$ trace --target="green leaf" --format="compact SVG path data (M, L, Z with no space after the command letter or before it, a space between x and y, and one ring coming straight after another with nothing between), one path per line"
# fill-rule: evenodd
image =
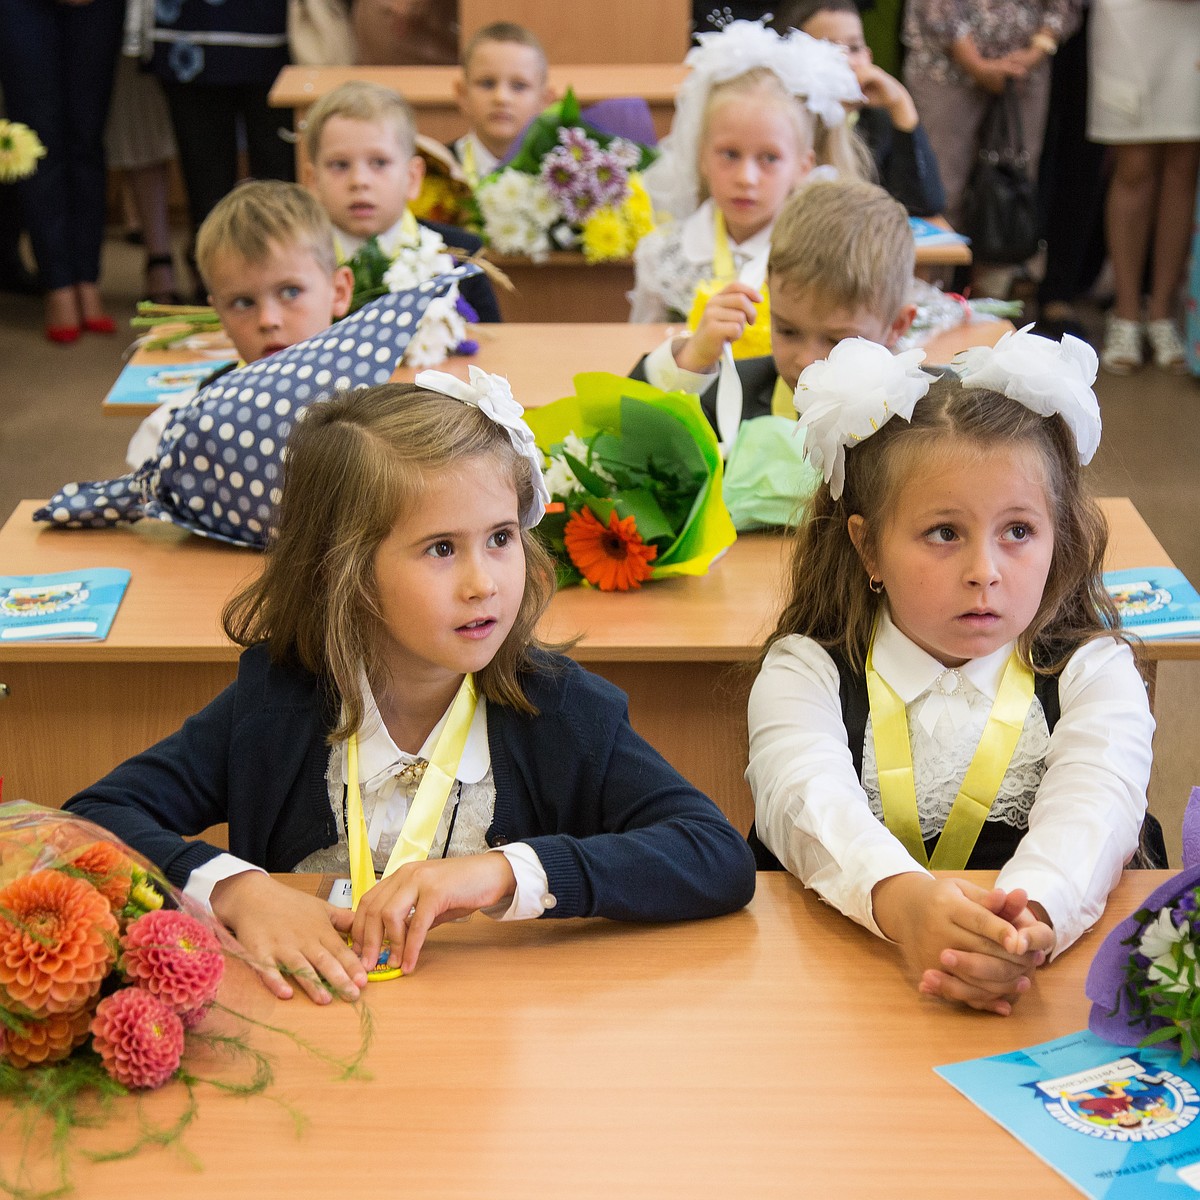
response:
M615 497L615 506L619 516L623 518L633 515L638 533L644 542L654 541L669 544L676 537L676 531L672 527L652 493L644 488L627 492L623 492Z
M1139 1042L1139 1047L1148 1047L1178 1038L1181 1034L1178 1029L1172 1026L1168 1026L1159 1029L1149 1034Z
M597 497L608 497L612 489L610 484L588 466L570 453L563 451L562 457L579 481L588 492Z

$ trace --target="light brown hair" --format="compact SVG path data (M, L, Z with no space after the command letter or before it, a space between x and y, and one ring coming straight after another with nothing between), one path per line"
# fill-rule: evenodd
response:
M340 85L324 95L309 109L302 134L305 153L314 165L317 161L324 127L331 118L337 117L366 122L378 122L390 125L395 132L402 154L410 159L415 153L416 125L413 108L400 93L381 85L362 80L352 80Z
M841 649L854 669L861 672L882 598L869 590L869 575L848 534L848 519L856 513L865 520L868 554L873 554L902 488L938 454L1029 447L1037 451L1044 468L1047 498L1054 525L1054 549L1044 591L1034 619L1018 640L1018 652L1026 664L1043 673L1054 673L1083 642L1113 633L1118 615L1101 579L1108 532L1104 517L1085 485L1074 438L1061 416L1043 417L999 393L983 388L964 389L952 372L933 383L927 395L916 403L910 423L896 417L846 452L844 491L834 501L827 483L817 489L796 532L788 589L790 598L765 647L792 633L810 637L827 649Z
M914 243L905 208L879 186L856 180L840 179L808 183L787 200L772 231L767 273L774 285L801 292L814 291L832 307L863 308L887 323L894 322L911 288L915 254Z
M223 197L204 220L197 233L195 256L200 275L208 282L216 257L223 253L235 253L249 263L260 263L277 247L297 246L309 250L320 267L332 276L337 266L332 225L326 212L312 194L296 184L272 180L245 181Z
M389 384L336 397L308 408L288 439L282 496L261 576L231 599L222 614L226 634L242 647L269 640L271 660L297 662L318 677L342 703L341 721L330 735L331 743L357 730L363 717L358 671L375 663L380 617L374 569L375 553L401 515L418 503L427 480L461 460L486 456L514 483L521 514L533 502L534 486L530 462L513 448L506 431L476 407L410 384ZM524 594L513 628L490 663L475 674L479 692L490 701L533 713L534 709L521 687L520 673L535 669L533 653L541 647L534 630L555 589L553 560L528 529L521 529L527 571Z
M473 55L480 45L488 42L514 44L525 46L535 51L540 61L541 76L544 82L548 71L547 59L543 46L537 37L527 28L514 22L498 21L484 26L475 32L466 43L461 56L461 63L464 74L469 73L470 63Z

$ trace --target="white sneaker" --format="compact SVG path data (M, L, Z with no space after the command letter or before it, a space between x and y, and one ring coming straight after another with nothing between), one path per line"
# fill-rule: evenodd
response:
M1167 318L1146 322L1145 333L1153 354L1155 365L1162 369L1177 373L1183 373L1186 369L1186 352L1174 322Z
M1139 322L1113 316L1108 317L1101 359L1102 366L1112 374L1129 375L1142 364L1142 327Z

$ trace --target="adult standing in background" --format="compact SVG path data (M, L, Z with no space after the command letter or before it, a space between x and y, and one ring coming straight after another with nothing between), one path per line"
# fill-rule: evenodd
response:
M239 128L244 136L252 177L294 180L294 148L280 137L280 127L292 127L291 112L270 108L267 95L281 69L288 64L287 0L158 0L152 5L153 17L151 68L163 83L178 148L180 164L187 192L193 237L196 229L218 201L235 186L239 177Z
M1143 335L1157 367L1173 371L1186 370L1184 346L1174 319L1187 258L1200 157L1200 3L1195 0L1094 0L1090 36L1089 138L1114 147L1114 163L1106 210L1107 243L1114 274L1115 304L1108 321L1101 361L1108 371L1127 375L1143 362ZM1142 324L1142 291L1148 262L1150 288Z
M121 39L124 0L0 0L0 81L8 117L35 130L48 151L34 174L19 184L22 207L45 294L46 337L61 344L76 341L82 329L112 334L116 325L104 310L98 286L105 217L106 181L103 136Z
M983 121L993 98L1003 93L1010 79L1015 82L1023 134L1031 171L1036 170L1044 135L1050 84L1050 61L1061 41L1074 32L1080 21L1081 0L908 0L902 34L907 53L903 75L935 152L947 196L946 215L952 225L961 228L964 191L977 155Z

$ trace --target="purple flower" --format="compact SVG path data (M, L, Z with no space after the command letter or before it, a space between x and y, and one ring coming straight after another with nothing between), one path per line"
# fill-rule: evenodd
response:
M457 295L455 306L458 313L465 320L470 323L479 323L479 316L477 312L473 307L461 294Z
M567 154L574 160L581 163L589 162L599 150L598 144L586 134L583 129L576 127L563 127L558 130L558 139L562 149L554 152Z
M479 350L479 341L471 339L465 339L454 348L453 353L457 355L468 356L476 354Z

